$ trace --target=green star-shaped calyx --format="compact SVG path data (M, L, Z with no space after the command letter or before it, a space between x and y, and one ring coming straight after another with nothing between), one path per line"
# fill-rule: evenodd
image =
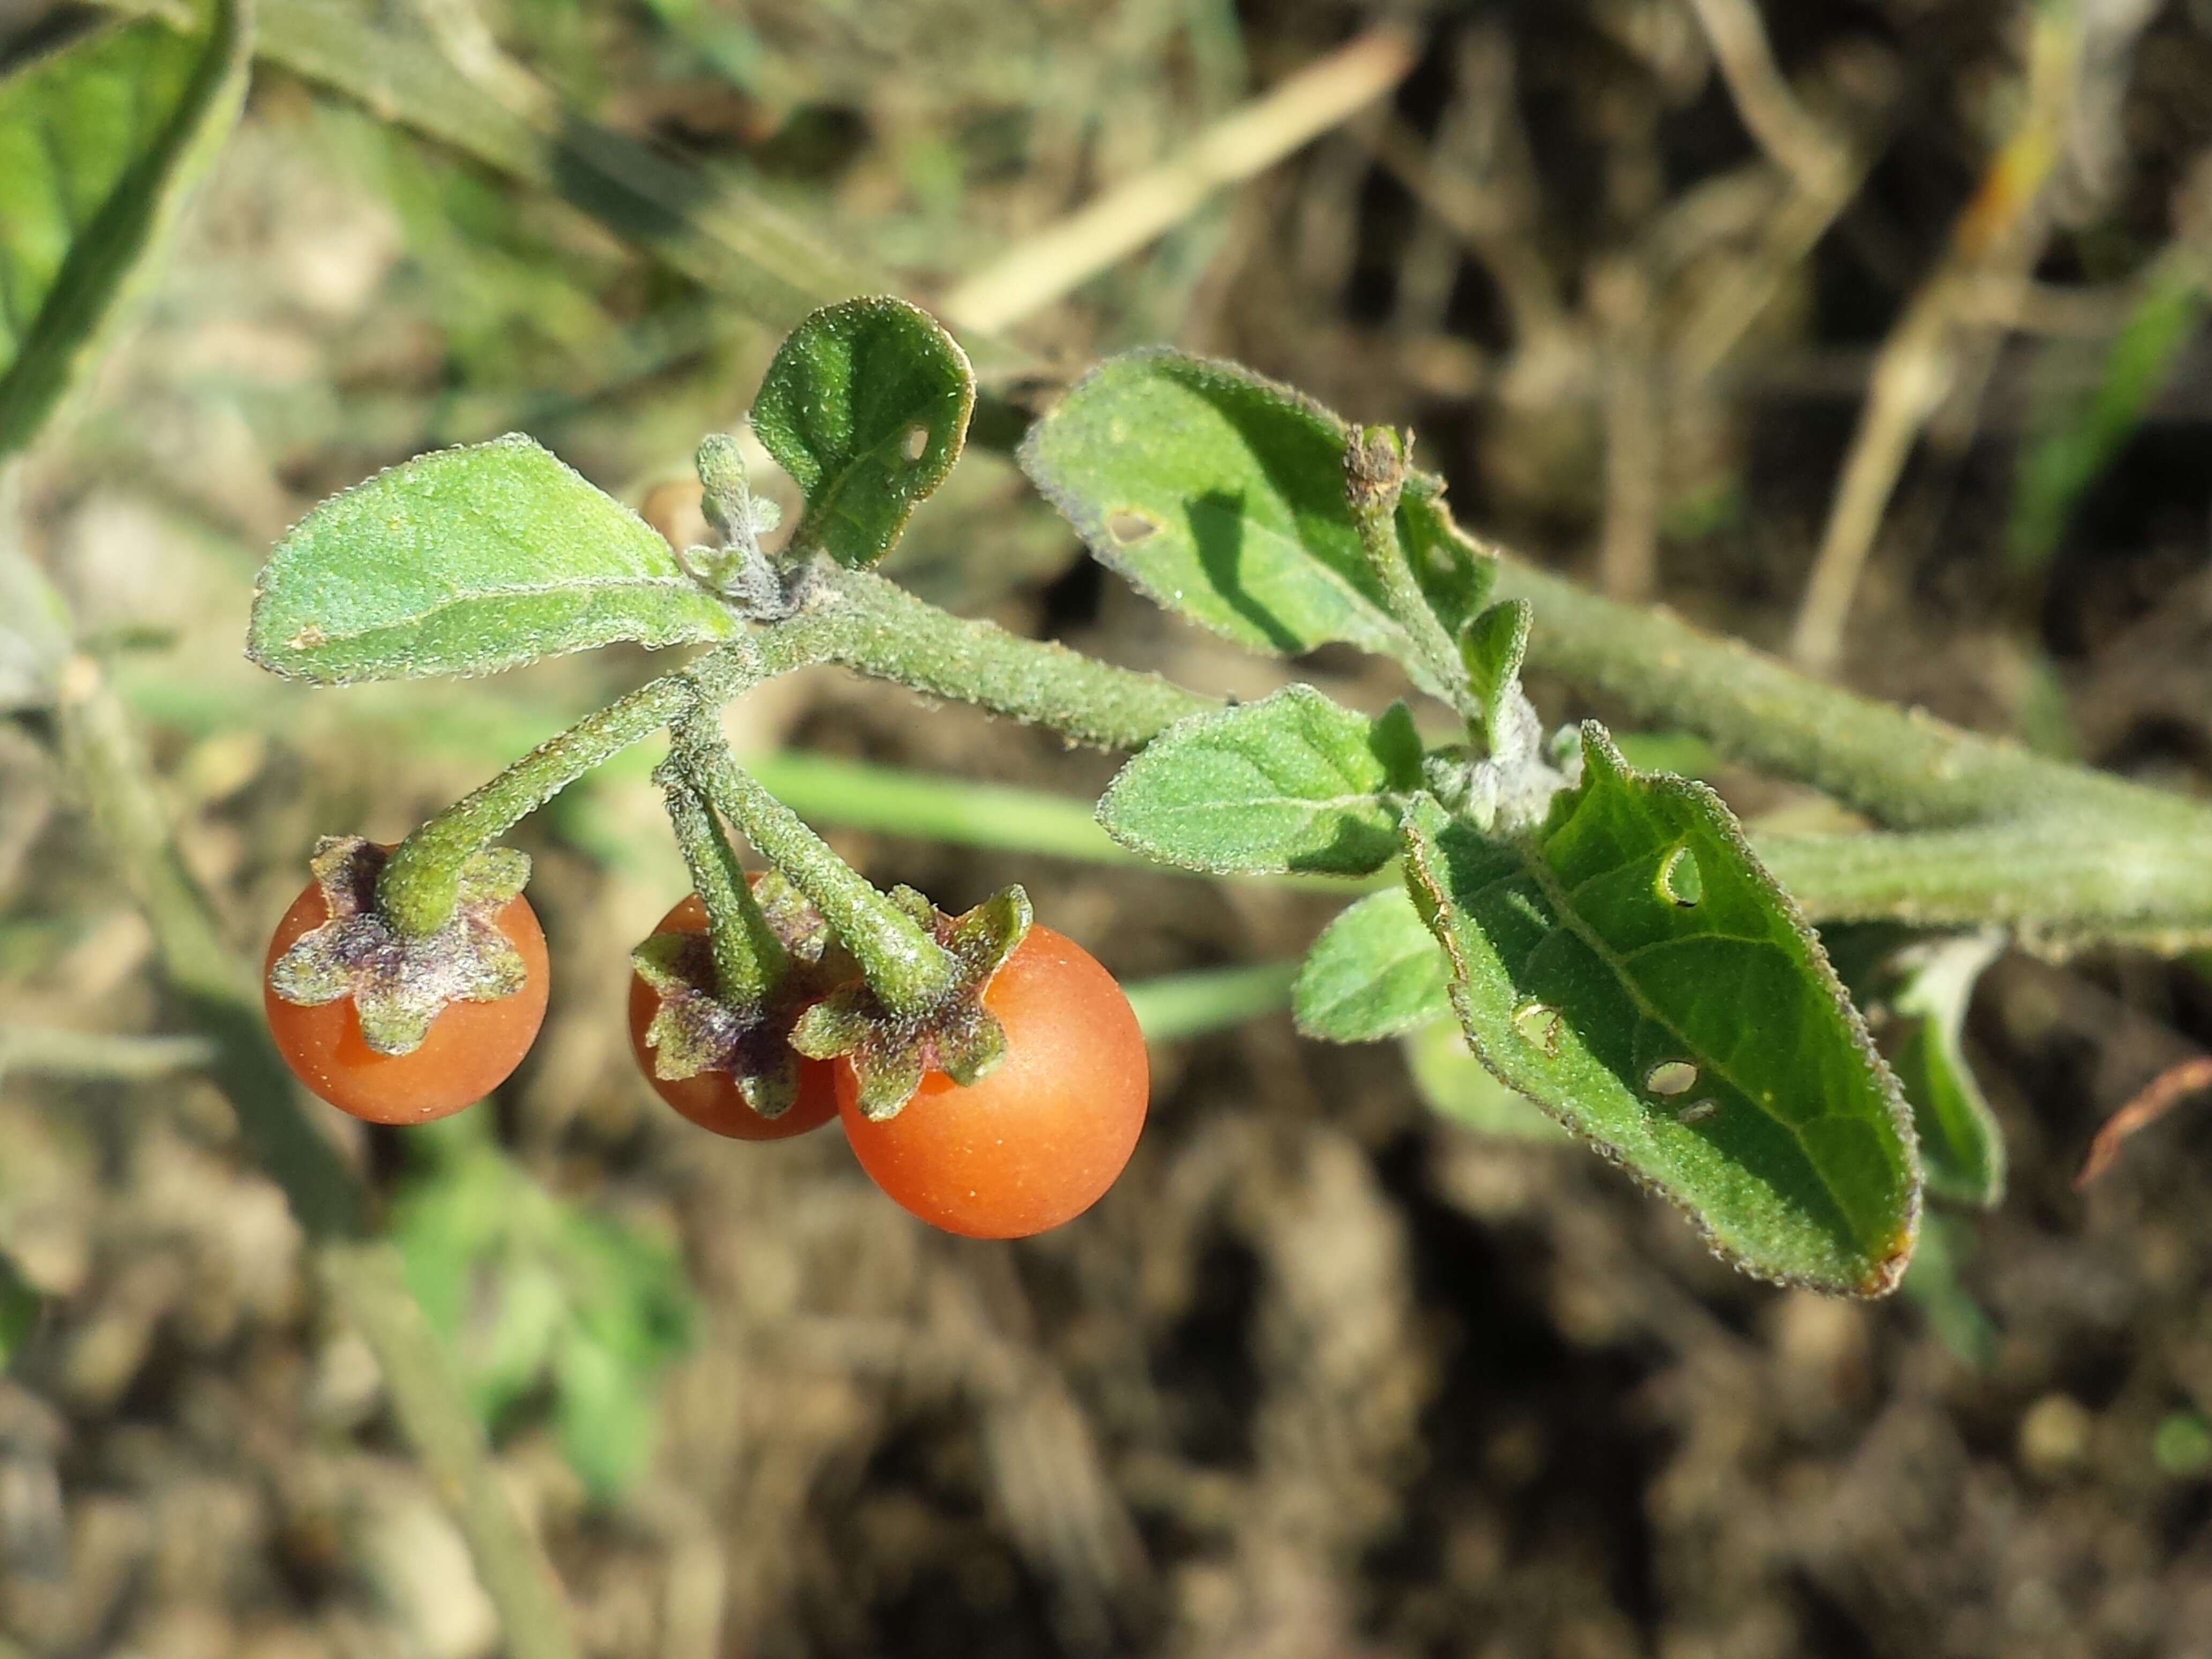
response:
M656 1078L676 1082L717 1070L731 1074L749 1109L769 1121L788 1110L798 1095L797 1059L789 1044L789 1033L802 1008L851 969L819 912L781 876L770 871L752 885L752 896L790 957L785 972L767 997L744 1003L721 995L709 935L700 932L664 932L651 936L630 953L635 971L659 995L659 1006L644 1036Z
M1030 902L1020 886L1010 886L957 918L944 915L924 895L902 886L888 896L927 927L957 964L958 972L947 992L919 1013L901 1014L887 1007L866 982L844 986L806 1011L792 1033L791 1047L817 1060L846 1056L854 1066L861 1113L873 1121L895 1118L930 1071L941 1072L963 1087L980 1081L1004 1059L1006 1041L1000 1023L981 1001L994 975L1024 939L1033 920Z
M438 1014L453 1002L495 1000L518 993L526 981L526 966L495 918L526 884L531 865L526 854L503 848L477 852L463 866L455 912L438 931L419 939L403 937L392 929L374 907L375 888L388 852L360 836L322 838L310 865L330 919L297 939L269 971L270 988L285 1002L314 1007L352 997L365 1042L376 1054L395 1057L418 1048Z

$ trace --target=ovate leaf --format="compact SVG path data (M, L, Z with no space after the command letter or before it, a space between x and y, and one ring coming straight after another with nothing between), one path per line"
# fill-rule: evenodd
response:
M246 0L213 0L204 34L184 35L155 21L142 21L86 34L0 79L0 456L26 447L94 361L144 283L192 188L219 151L235 119L249 75L251 19Z
M1342 469L1347 428L1336 416L1294 391L1225 362L1152 349L1111 359L1083 380L1027 434L1019 455L1024 468L1098 557L1152 598L1251 650L1292 655L1340 641L1414 663L1416 655L1388 612L1348 513ZM1455 635L1487 590L1486 562L1454 531L1434 498L1438 481L1419 474L1409 479L1397 519L1415 574L1448 630Z
M2002 1200L2007 1154L2002 1134L1964 1052L1962 1030L1975 982L2003 947L1998 933L1926 936L1883 923L1826 927L1821 936L1842 978L1869 1022L1911 1108L1929 1193L1948 1202L1990 1209Z
M1526 600L1516 600L1492 606L1470 621L1460 636L1459 647L1471 689L1484 715L1484 725L1493 754L1500 745L1500 732L1510 719L1511 706L1520 690L1519 678L1533 620L1533 610Z
M273 672L324 684L494 672L553 654L631 641L654 647L725 638L737 631L732 615L685 576L660 535L526 436L510 434L487 443L434 453L392 468L320 505L277 545L260 574L249 628L248 655Z
M1753 858L1726 807L1702 784L1631 773L1601 727L1583 727L1583 780L1556 799L1541 828L1496 841L1450 817L1431 797L1417 796L1405 814L1408 890L1454 963L1452 1000L1474 1050L1495 1074L1685 1208L1723 1252L1757 1275L1844 1293L1881 1294L1894 1287L1911 1251L1919 1213L1920 1178L1906 1108L1834 974L1790 901Z
M1402 1039L1402 1046L1414 1085L1426 1104L1439 1115L1477 1134L1493 1138L1567 1143L1568 1133L1534 1103L1504 1085L1476 1059L1455 1022L1448 1016L1414 1030Z
M848 567L871 566L891 550L916 505L942 483L961 453L975 395L969 360L952 337L927 314L903 301L885 297L850 301L816 312L786 338L772 362L750 413L754 429L767 449L797 483L808 505L792 539L793 550L821 550Z
M1293 1009L1299 1029L1309 1036L1337 1042L1371 1042L1401 1034L1440 1019L1450 1021L1449 962L1401 887L1366 896L1340 913L1308 952L1293 991Z
M1154 740L1119 773L1099 805L1098 820L1117 842L1146 857L1188 868L1218 872L1366 874L1397 854L1396 812L1382 795L1418 787L1422 746L1403 704L1374 721L1345 709L1309 686L1293 684L1261 702L1182 720Z

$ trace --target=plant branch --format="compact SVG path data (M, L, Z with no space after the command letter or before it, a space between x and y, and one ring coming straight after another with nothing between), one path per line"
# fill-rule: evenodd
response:
M2002 920L2034 937L2073 941L2104 928L2146 940L2194 939L2212 933L2212 811L2191 800L2056 760L1816 681L1740 642L1709 635L1668 614L1614 603L1509 557L1500 558L1498 597L1527 599L1535 610L1529 656L1537 666L1620 699L1644 724L1698 732L1729 757L1776 775L1806 781L1895 830L1981 831L1980 835L1841 837L1760 842L1811 914L1827 919L1881 915L1962 926ZM1176 720L1219 705L1169 683L947 615L873 575L847 572L836 578L836 631L820 653L866 672L1035 721L1100 747L1139 748Z
M715 708L765 678L820 658L833 618L817 612L775 631L772 640L744 638L713 650L680 670L656 678L559 733L408 836L392 854L378 884L378 906L396 931L407 937L426 937L452 915L465 860L579 778L664 726L702 699Z
M1354 429L1346 446L1343 465L1346 504L1367 565L1382 591L1385 607L1436 684L1471 722L1484 723L1486 714L1469 688L1457 644L1448 635L1416 580L1395 525L1406 474L1407 439L1390 428L1369 426Z
M1850 147L1803 107L1776 64L1754 0L1689 0L1747 129L1778 167L1808 192L1826 193L1854 172Z
M821 913L838 939L859 962L871 988L886 1007L899 1014L924 1013L952 988L958 964L925 928L852 869L799 817L736 764L717 726L709 730L703 708L674 725L672 763Z
M696 787L678 776L667 776L665 785L666 805L673 831L696 895L707 914L718 999L731 1006L753 1007L763 1003L787 972L791 957L752 896L743 872L720 825Z
M2212 939L2212 814L2202 814L2193 830L2107 811L2080 811L2061 808L2033 820L1954 830L1835 836L1753 836L1753 849L1810 917L1824 922L1887 920L1932 927L2004 927L2027 948L2060 953L2094 942L2124 942L2170 954Z
M1049 727L1085 744L1108 749L1138 749L1176 720L1216 708L1218 703L1153 675L1115 667L1052 643L1026 640L989 623L955 617L871 572L838 571L829 580L835 604L799 620L826 615L836 618L835 633L820 654L864 674Z
M1510 556L1500 556L1498 596L1528 599L1535 609L1529 659L1536 667L1618 699L1641 722L1658 729L1685 728L1709 739L1728 757L1771 775L1807 781L1891 828L1929 829L2027 818L2064 806L2124 823L2199 839L2212 831L2212 812L2190 800L2067 763L1814 680L1738 641L1711 635L1667 612L1617 604Z

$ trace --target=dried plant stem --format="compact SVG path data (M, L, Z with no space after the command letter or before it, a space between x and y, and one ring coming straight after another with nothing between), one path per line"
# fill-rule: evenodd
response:
M1800 186L1810 191L1829 187L1852 171L1849 147L1803 108L1776 64L1755 0L1690 0L1744 123L1760 146Z
M1184 220L1218 190L1255 175L1392 90L1414 64L1417 45L1402 28L1387 24L1370 30L1206 129L1182 152L1109 190L1082 210L1029 238L995 263L968 277L945 296L941 310L957 326L989 332L1005 329L1054 301Z
M1978 402L1978 359L1961 349L1966 318L1991 280L2024 280L2048 234L2047 187L2059 156L2081 60L2081 26L2070 9L2030 6L2031 59L2027 105L2018 126L1993 157L1978 191L1954 228L1948 252L1915 295L1881 349L1790 641L1791 658L1815 674L1832 673L1841 657L1844 628L1868 557L1905 463L1923 429L1964 373Z
M1663 425L1652 338L1652 297L1650 283L1636 262L1625 258L1604 264L1590 276L1591 303L1605 330L1603 391L1607 480L1606 503L1597 569L1599 588L1611 599L1632 602L1647 601L1657 590L1657 552L1662 482Z
M2101 1126L2074 1184L2077 1189L2087 1188L2116 1161L2126 1139L2160 1118L2191 1096L2212 1090L2212 1054L2184 1060L2164 1070Z
M1857 191L1868 162L1856 145L1804 109L1775 63L1755 0L1691 0L1740 113L1756 140L1790 184L1788 191L1769 220L1750 257L1706 289L1678 334L1673 354L1676 371L1685 385L1699 385L1716 371L1770 302L1786 274L1799 265Z

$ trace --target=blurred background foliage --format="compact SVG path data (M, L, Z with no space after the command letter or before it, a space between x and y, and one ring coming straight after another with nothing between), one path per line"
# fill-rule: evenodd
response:
M252 951L322 832L392 836L650 669L628 651L473 682L312 691L259 675L239 653L253 573L270 542L319 497L428 447L526 428L681 542L701 535L691 447L740 416L781 329L847 268L949 304L973 276L1381 21L1417 43L1401 81L976 348L994 390L1018 409L1107 351L1159 338L1243 359L1362 419L1410 423L1467 521L1604 586L1819 661L1867 690L2182 789L2212 789L2212 368L2203 329L2212 149L2212 9L2195 0L1504 0L1390 7L1320 0L264 0L252 100L128 341L20 480L32 550L148 726L187 860ZM1281 1016L1156 1048L1156 1118L1127 1179L1083 1224L1010 1250L929 1237L874 1196L830 1135L763 1149L717 1143L659 1110L631 1070L621 1018L627 951L683 884L640 754L571 792L523 830L556 962L547 1036L501 1099L435 1135L345 1133L597 1654L1715 1655L2202 1654L2212 1605L2212 1130L2179 1110L2085 1194L2070 1179L2105 1117L2212 1046L2206 966L2114 951L2059 965L2005 954L1936 1048L1969 1061L2013 1148L2004 1206L1931 1220L1911 1297L1868 1308L1763 1289L1711 1263L1683 1223L1553 1134L1433 1033L1362 1051L1300 1044ZM296 1225L248 1158L32 709L0 733L0 1654L478 1658L499 1638L457 1534L398 1442L374 1360L301 1275ZM1046 916L1133 981L1295 957L1340 897L1139 870L1085 847L1079 814L1112 763L965 712L811 673L755 696L732 718L763 773L871 874L960 906L1020 879ZM1255 697L1294 675L1372 709L1395 688L1350 654L1259 665L1146 608L1097 571L988 443L918 517L896 568L932 599L1219 691ZM1644 760L1706 771L1747 818L1848 829L1834 805L1647 733ZM88 7L0 0L0 72L18 74L106 20ZM1073 806L981 811L963 784L1046 791ZM1548 717L1609 711L1539 686ZM854 763L961 781L901 786Z

